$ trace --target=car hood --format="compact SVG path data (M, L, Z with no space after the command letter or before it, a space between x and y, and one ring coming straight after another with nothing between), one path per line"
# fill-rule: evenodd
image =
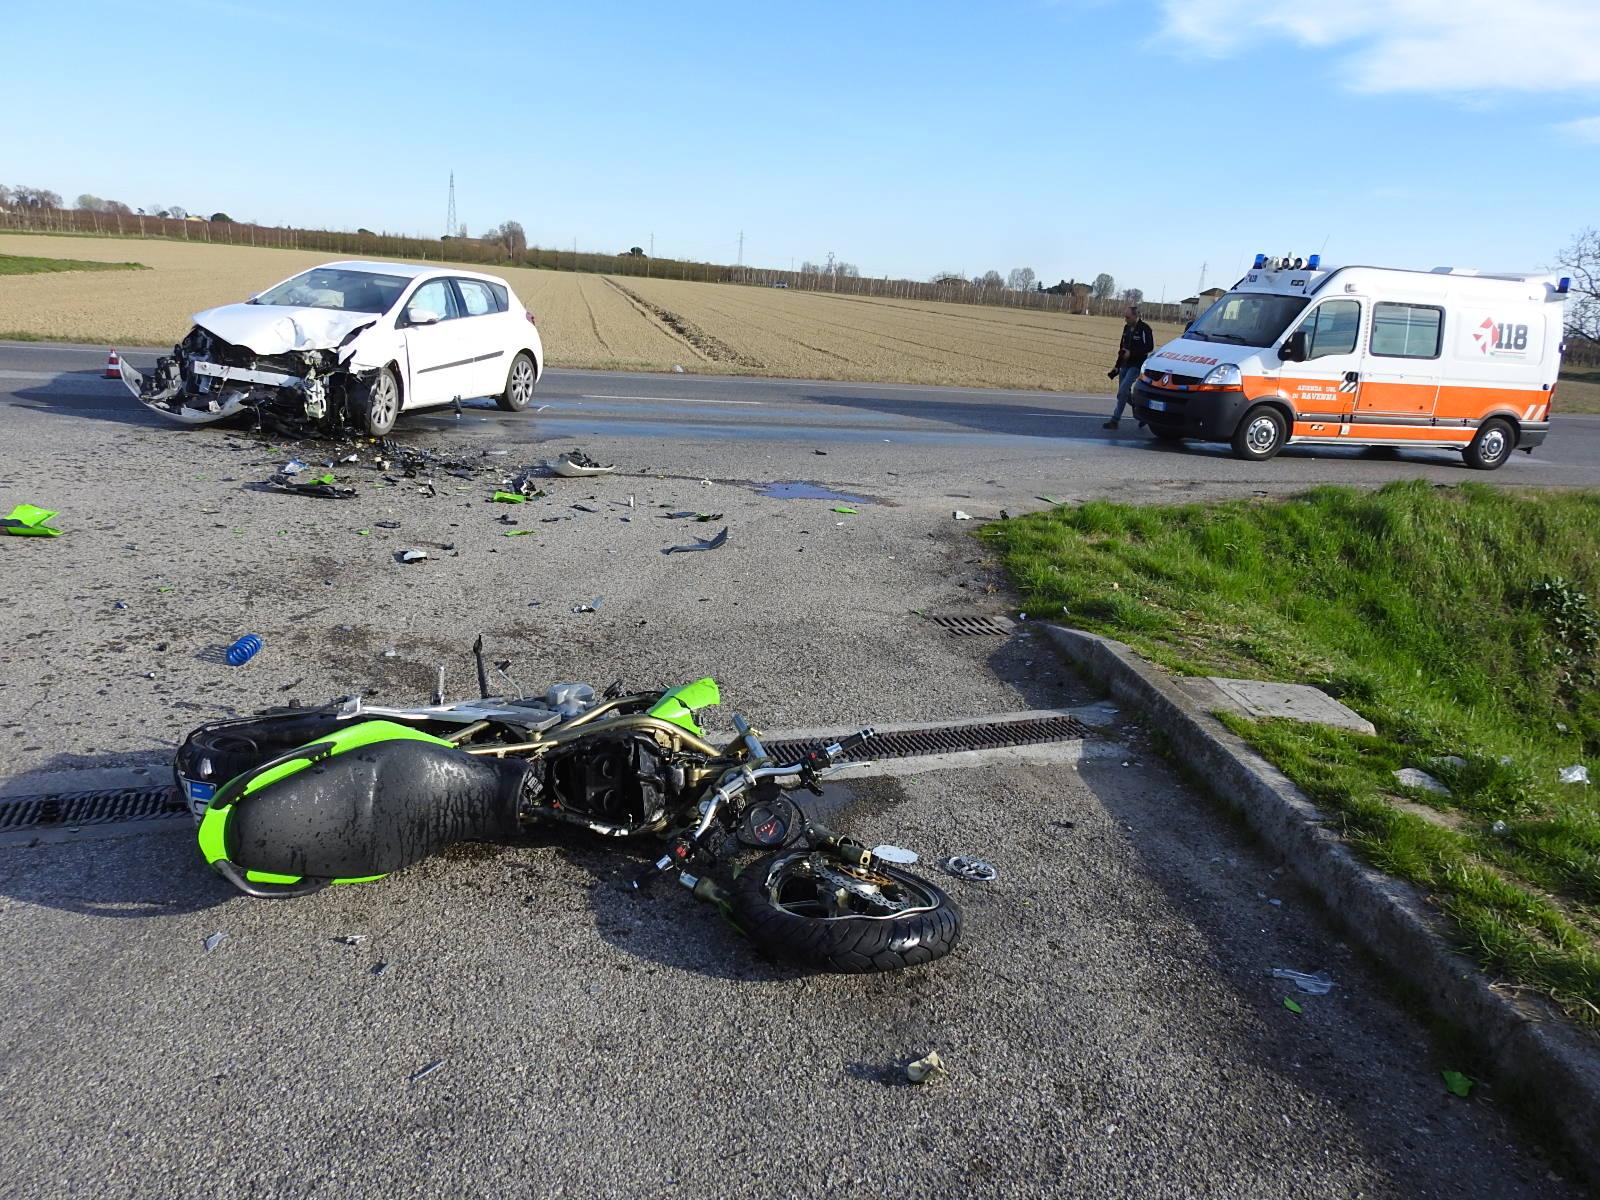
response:
M1144 362L1144 371L1203 375L1216 366L1223 364L1238 364L1262 352L1262 348L1240 345L1236 343L1210 342L1187 338L1180 338L1162 346Z
M202 311L194 316L194 323L227 342L245 347L258 354L268 355L288 352L336 349L351 330L377 322L379 314L320 308L278 306L235 303Z

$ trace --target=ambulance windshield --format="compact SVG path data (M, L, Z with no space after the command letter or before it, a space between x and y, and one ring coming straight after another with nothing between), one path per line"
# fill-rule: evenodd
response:
M1199 340L1224 342L1257 347L1271 346L1308 303L1307 298L1272 294L1234 292L1224 295L1196 320L1185 336Z

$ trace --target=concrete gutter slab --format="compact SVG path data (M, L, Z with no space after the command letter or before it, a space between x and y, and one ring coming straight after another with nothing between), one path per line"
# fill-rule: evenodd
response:
M1235 712L1253 719L1281 718L1345 729L1371 736L1376 734L1376 726L1342 703L1313 686L1221 677L1210 677L1205 681L1213 685L1221 699L1223 710Z

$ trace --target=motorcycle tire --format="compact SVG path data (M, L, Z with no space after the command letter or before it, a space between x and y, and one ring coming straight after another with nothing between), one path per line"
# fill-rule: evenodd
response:
M865 912L829 916L825 902L816 897L820 887L804 868L813 852L797 850L767 856L736 875L730 897L731 917L754 944L774 954L833 972L860 973L896 970L933 961L949 953L959 941L962 916L959 907L938 887L912 874L883 863L859 872L832 863L835 871L847 871L874 889L887 884L896 897L914 905L907 911L875 915Z

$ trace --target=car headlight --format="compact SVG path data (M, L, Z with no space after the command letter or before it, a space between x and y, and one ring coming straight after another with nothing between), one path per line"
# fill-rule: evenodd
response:
M1202 382L1206 386L1214 387L1235 388L1242 386L1242 377L1239 368L1233 364L1222 364L1212 369L1204 378Z

